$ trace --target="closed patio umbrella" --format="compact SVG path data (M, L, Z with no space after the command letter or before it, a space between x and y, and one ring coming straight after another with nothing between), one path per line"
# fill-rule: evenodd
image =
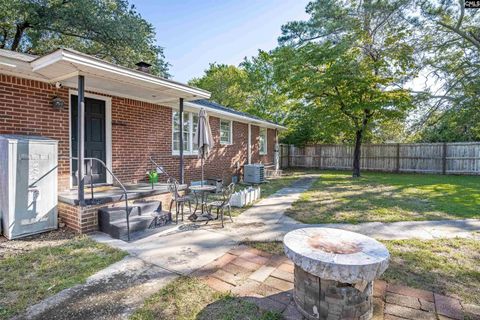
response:
M202 108L199 113L197 129L195 135L194 139L198 146L198 155L201 159L201 184L203 187L204 175L204 161L208 155L208 154L213 146L213 140L208 118L206 111Z

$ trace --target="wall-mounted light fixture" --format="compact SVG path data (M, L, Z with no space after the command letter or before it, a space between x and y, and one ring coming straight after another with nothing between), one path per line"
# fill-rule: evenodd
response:
M59 111L64 109L65 105L65 104L64 100L57 96L55 96L52 100L52 106L54 109Z

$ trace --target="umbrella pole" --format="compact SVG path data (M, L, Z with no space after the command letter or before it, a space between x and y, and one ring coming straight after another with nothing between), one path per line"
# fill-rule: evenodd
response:
M204 158L202 155L201 162L201 185L203 188L204 174Z

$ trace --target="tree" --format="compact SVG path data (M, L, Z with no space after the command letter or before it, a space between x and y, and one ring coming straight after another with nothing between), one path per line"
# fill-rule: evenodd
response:
M212 94L211 99L218 103L234 109L262 117L280 123L284 123L287 112L293 103L285 94L281 92L274 79L274 74L273 63L271 55L267 52L259 50L258 55L250 58L246 58L238 67L230 65L218 64L211 64L202 77L192 79L188 84L210 91Z
M159 75L168 76L168 65L164 60L163 49L155 44L155 32L153 26L142 18L133 6L129 7L128 0L0 0L0 48L27 53L40 55L50 52L59 47L68 47L128 67L134 67L135 63L142 61L152 63L152 72Z
M195 86L211 92L211 100L223 105L237 110L244 111L247 109L247 103L248 95L245 89L247 78L246 72L240 68L230 65L211 63L203 76L199 78L195 78L189 81L189 85Z
M421 50L425 53L424 64L432 85L422 93L425 113L417 125L420 129L418 136L421 141L466 141L479 140L478 110L480 109L480 103L478 99L480 95L480 17L478 9L465 9L465 0L446 0L442 1L419 1L419 8L421 15L411 20L417 28L422 40Z
M412 107L409 91L403 88L403 84L415 75L415 65L412 56L414 48L409 41L411 35L408 23L404 20L404 14L411 3L407 0L367 0L359 2L352 0L319 0L308 3L307 10L311 18L307 21L290 22L282 27L282 36L278 39L283 46L276 51L276 78L293 98L303 100L314 105L321 110L321 118L319 124L323 130L334 132L348 132L347 138L355 141L353 168L353 177L360 177L360 160L361 144L372 123L387 119L401 118L405 116L405 111Z
M252 114L280 123L286 123L290 109L298 102L290 100L287 95L282 92L275 79L274 72L273 58L271 54L265 51L259 50L258 55L245 60L239 65L245 72L247 77L244 85L244 89L248 94L246 111Z

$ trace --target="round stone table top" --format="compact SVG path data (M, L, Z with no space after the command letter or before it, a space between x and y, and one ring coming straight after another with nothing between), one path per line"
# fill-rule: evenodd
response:
M283 240L285 253L297 266L309 273L324 279L338 281L344 283L370 282L377 278L387 269L389 260L389 253L384 245L372 238L356 233L339 229L325 228L302 228L290 232L286 234Z

